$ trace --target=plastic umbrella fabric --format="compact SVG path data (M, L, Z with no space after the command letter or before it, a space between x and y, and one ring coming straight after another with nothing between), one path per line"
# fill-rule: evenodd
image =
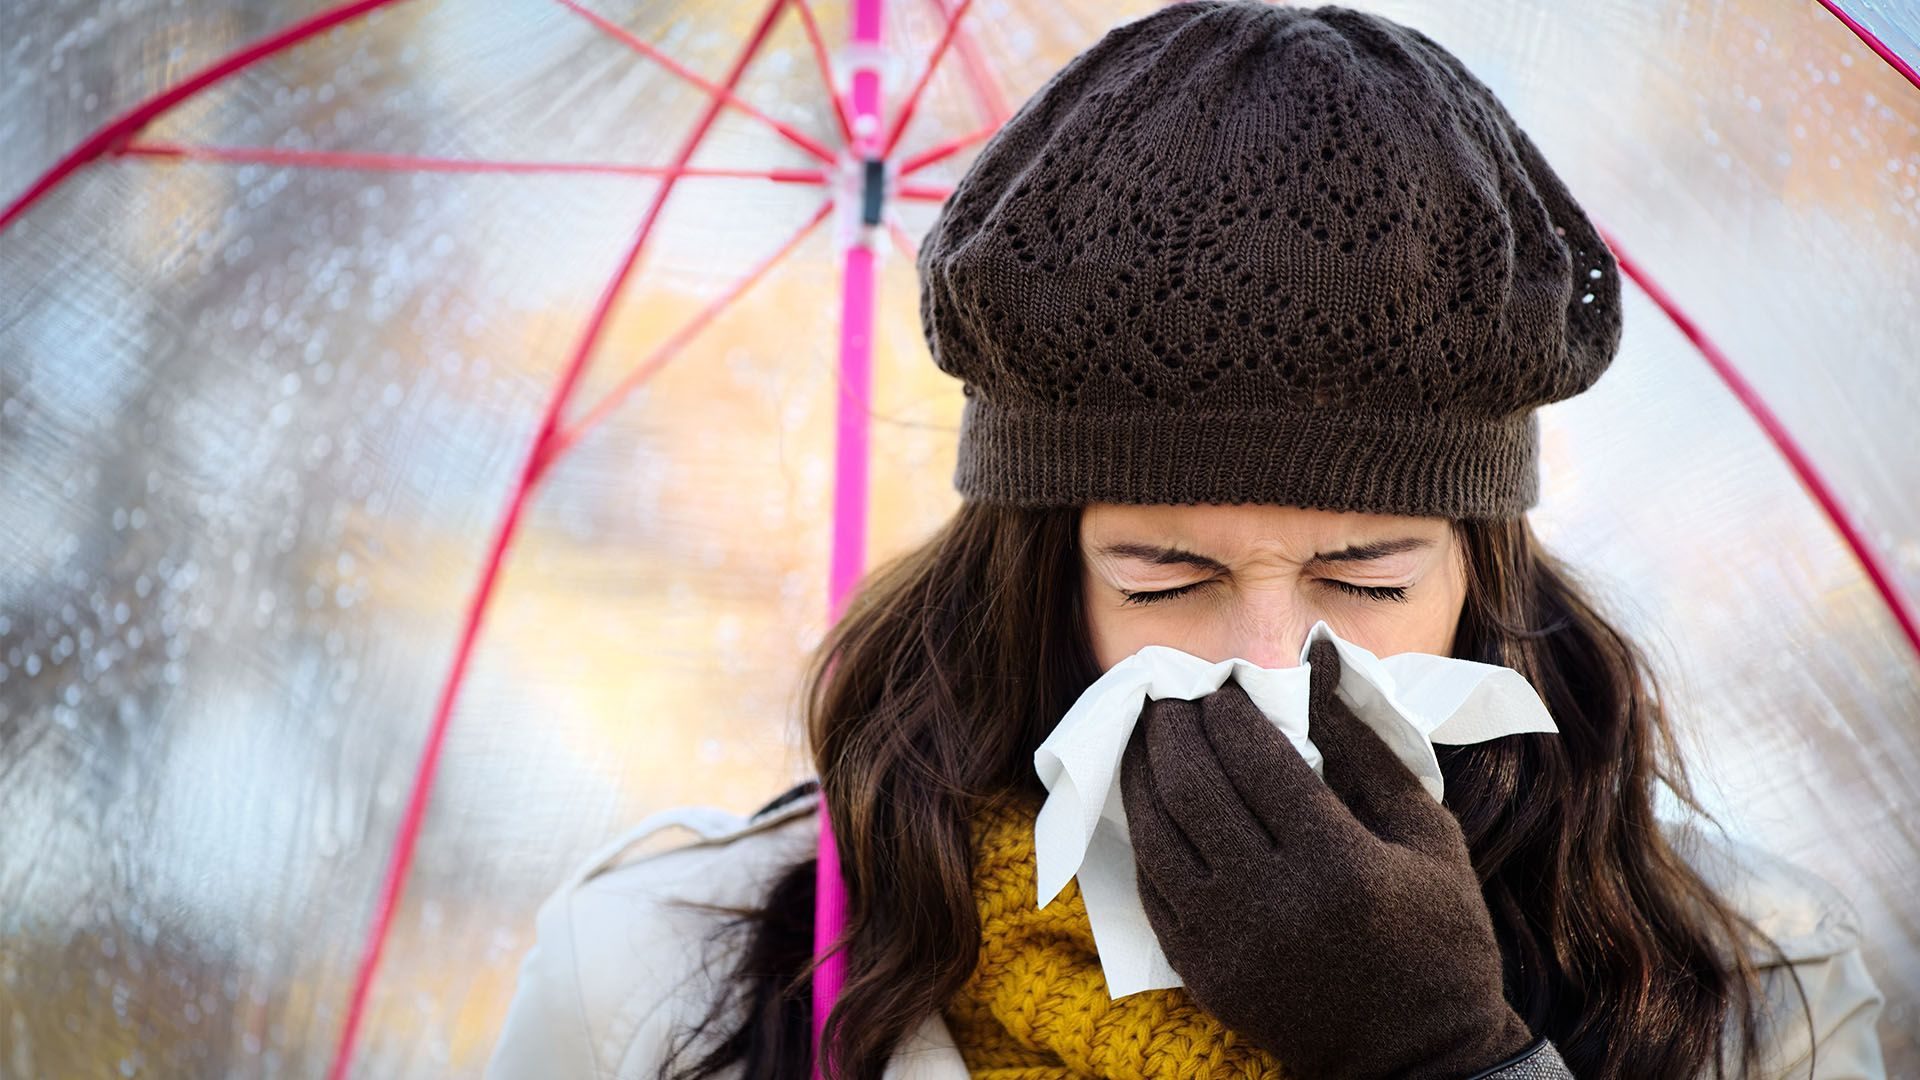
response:
M936 0L627 9L564 1L474 7L421 1L96 10L50 2L0 13L0 477L0 901L0 1072L439 1075L477 1072L504 1006L533 905L573 860L626 819L686 800L751 808L806 770L785 719L798 666L868 559L908 544L947 514L957 389L923 355L908 253L976 146L1043 78L1135 9ZM1460 55L1507 102L1590 209L1634 282L1622 359L1594 390L1544 415L1546 487L1535 525L1599 584L1625 628L1654 646L1708 798L1736 830L1825 874L1855 899L1883 987L1888 1064L1915 1069L1920 933L1905 910L1917 885L1920 557L1911 340L1920 274L1920 37L1913 14L1866 4L1773 6L1356 3L1419 27Z

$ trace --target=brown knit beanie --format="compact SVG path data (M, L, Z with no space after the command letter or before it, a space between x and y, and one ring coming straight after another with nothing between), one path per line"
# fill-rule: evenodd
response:
M1053 75L987 143L942 209L919 253L921 323L937 366L965 383L956 488L971 499L1022 505L1251 502L1459 518L1514 517L1538 501L1536 406L1585 391L1612 361L1622 330L1617 263L1577 202L1488 88L1429 37L1382 17L1333 5L1305 8L1247 0L1184 0L1115 28Z

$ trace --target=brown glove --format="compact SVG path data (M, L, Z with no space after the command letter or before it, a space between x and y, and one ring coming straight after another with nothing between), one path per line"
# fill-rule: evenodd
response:
M1122 760L1122 791L1143 906L1168 959L1199 1006L1303 1076L1458 1080L1508 1062L1538 1042L1503 996L1501 955L1458 822L1333 692L1340 669L1336 647L1321 640L1311 648L1309 733L1325 757L1323 782L1235 682L1195 702L1171 698L1148 701Z

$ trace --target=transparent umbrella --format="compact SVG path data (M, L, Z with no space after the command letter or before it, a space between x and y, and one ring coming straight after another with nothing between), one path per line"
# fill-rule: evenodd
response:
M1142 6L879 0L619 7L566 0L476 6L415 0L107 8L32 0L0 18L0 757L0 1073L437 1076L478 1072L505 1006L535 903L584 851L647 810L693 800L750 809L808 771L793 725L797 671L868 560L911 542L955 508L948 479L960 393L925 360L909 253L977 146L1050 72ZM1862 910L1872 967L1890 997L1883 1034L1892 1071L1919 1069L1920 929L1906 912L1920 880L1920 638L1911 609L1920 584L1914 297L1920 284L1920 19L1876 5L1440 3L1356 3L1419 28L1461 56L1509 105L1590 209L1633 281L1621 360L1592 391L1546 411L1540 532L1597 580L1625 628L1654 645L1707 795L1731 826L1839 883Z

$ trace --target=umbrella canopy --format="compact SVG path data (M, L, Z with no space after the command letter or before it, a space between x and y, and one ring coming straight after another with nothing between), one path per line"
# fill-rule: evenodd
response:
M1065 60L1147 5L1013 5L1004 0L619 6L581 1L200 4L194 15L47 3L0 17L0 523L0 1019L7 1074L274 1075L342 1067L357 1022L356 1076L474 1074L490 1047L538 901L570 864L625 821L682 801L751 809L808 769L793 728L797 671L863 565L912 543L948 514L959 387L926 362L909 253L980 140ZM1920 19L1871 5L1407 3L1355 3L1417 27L1454 51L1502 97L1600 224L1633 281L1620 360L1592 391L1545 410L1541 534L1586 572L1626 631L1652 646L1706 797L1735 832L1821 872L1855 899L1882 986L1889 1071L1920 1070L1920 929L1905 912L1919 883L1920 518L1913 333L1920 324Z

